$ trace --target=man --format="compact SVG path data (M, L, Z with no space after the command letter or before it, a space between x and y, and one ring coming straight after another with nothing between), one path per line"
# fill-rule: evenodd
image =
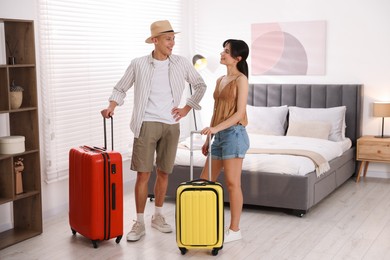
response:
M206 86L200 75L186 58L171 53L175 43L175 33L169 21L163 20L152 23L150 27L151 35L144 42L154 45L154 49L150 55L133 59L123 76L114 88L109 100L109 106L100 112L107 118L114 114L114 110L117 105L122 105L128 89L134 86L134 107L130 127L134 135L134 141L132 154L131 169L137 172L135 187L135 196L137 219L133 225L132 229L127 235L127 241L138 241L145 233L144 213L148 192L148 181L154 165L154 156L156 152L156 169L157 175L154 192L155 196L155 211L151 221L151 226L164 233L172 232L172 228L165 220L162 210L168 184L168 175L172 172L180 133L180 127L179 120L186 116L192 108L197 109L201 108L199 104L206 90ZM185 86L185 81L191 84L194 91L191 97L187 99L186 105L182 108L178 108Z

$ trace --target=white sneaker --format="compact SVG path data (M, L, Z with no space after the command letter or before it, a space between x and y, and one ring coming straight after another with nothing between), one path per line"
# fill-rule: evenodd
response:
M224 243L226 243L242 239L241 230L236 231L236 232L230 229L227 229L225 233L224 239Z
M152 216L151 225L154 229L155 228L161 232L165 233L169 233L172 232L172 228L167 222L166 224L165 218L161 215L154 215Z
M130 241L138 241L144 234L145 236L145 224L142 223L137 221L133 221L135 222L132 227L131 231L127 234L127 240Z

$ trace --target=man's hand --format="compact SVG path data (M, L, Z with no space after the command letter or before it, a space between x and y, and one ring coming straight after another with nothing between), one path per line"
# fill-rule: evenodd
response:
M105 109L101 110L101 113L104 118L109 118L114 115L114 112L108 109Z
M182 108L174 107L171 112L171 113L173 116L176 122L180 120L181 119L186 116L191 109L191 107L187 105L186 106Z
M114 114L115 106L116 108L117 104L115 101L110 101L109 106L105 109L101 110L101 113L104 118L109 118L113 116Z

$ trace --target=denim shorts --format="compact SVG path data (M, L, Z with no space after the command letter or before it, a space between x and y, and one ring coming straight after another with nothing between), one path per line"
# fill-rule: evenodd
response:
M244 126L240 125L235 125L230 127L215 134L211 149L212 158L214 159L221 160L235 158L244 158L246 153L249 148L249 139L248 135Z

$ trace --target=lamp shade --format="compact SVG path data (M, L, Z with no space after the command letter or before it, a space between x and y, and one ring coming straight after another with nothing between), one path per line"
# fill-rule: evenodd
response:
M390 102L374 102L373 105L373 116L376 117L390 117Z
M192 60L194 66L196 70L200 70L206 67L207 65L207 59L201 55L200 54L196 54L196 56L195 54Z

